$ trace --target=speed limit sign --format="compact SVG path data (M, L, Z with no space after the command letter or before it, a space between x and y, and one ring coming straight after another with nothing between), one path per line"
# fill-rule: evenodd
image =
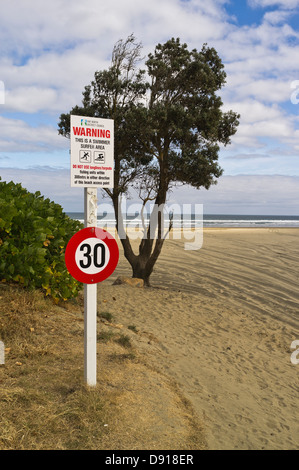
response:
M66 266L70 274L78 281L87 284L93 284L101 282L110 276L114 271L117 265L119 258L119 251L117 243L113 236L103 229L94 227L87 227L77 232L70 240L66 248L65 255L65 260Z

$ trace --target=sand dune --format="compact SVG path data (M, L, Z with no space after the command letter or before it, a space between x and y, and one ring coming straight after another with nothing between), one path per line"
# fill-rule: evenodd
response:
M119 275L130 275L130 268L123 255L113 276L99 285L98 301L100 309L109 310L121 324L137 326L138 334L132 332L132 339L153 365L175 379L184 395L190 400L199 418L203 420L209 449L299 449L298 390L299 365L291 364L291 342L299 338L299 229L205 229L202 249L194 251L186 251L181 240L167 240L152 276L153 288L139 289L123 285L113 287L112 282Z

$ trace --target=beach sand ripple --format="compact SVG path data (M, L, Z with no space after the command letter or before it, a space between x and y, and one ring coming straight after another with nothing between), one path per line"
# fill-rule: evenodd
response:
M299 449L298 390L299 365L291 364L291 342L299 338L299 229L205 229L203 247L196 251L185 251L182 240L167 240L152 276L153 288L137 289L125 285L113 286L112 282L119 275L130 275L130 267L122 255L114 276L99 285L99 308L109 310L121 324L136 326L138 333L131 332L132 340L154 366L168 375L177 382L182 392L191 402L199 418L203 420L209 449Z

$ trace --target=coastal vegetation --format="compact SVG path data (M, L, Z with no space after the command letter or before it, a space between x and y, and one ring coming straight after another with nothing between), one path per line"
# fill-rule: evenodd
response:
M31 193L19 184L0 181L0 282L17 283L24 287L41 289L45 295L52 297L56 303L75 297L82 288L82 284L78 283L68 272L65 263L64 255L66 246L69 240L79 229L83 228L81 223L68 217L63 211L61 206L42 196L40 192Z

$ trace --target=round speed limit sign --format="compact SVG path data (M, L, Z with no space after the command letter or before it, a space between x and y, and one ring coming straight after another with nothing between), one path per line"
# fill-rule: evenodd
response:
M87 284L92 284L101 282L110 276L116 268L119 257L119 251L117 243L113 236L105 230L94 227L87 227L77 232L70 240L66 248L65 255L65 260L66 266L70 274L78 281Z

